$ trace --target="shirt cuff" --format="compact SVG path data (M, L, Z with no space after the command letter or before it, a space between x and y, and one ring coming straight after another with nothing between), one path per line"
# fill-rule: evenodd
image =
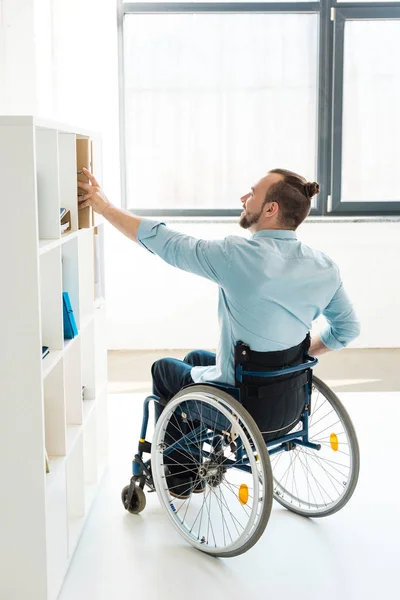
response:
M150 252L154 254L154 252L149 248L147 246L144 240L155 237L157 234L159 226L167 226L164 222L147 219L142 219L139 225L137 232L137 240L139 244L145 248Z
M332 350L338 350L343 348L346 347L346 344L339 341L334 335L331 328L329 327L323 331L320 335L321 340L326 347Z

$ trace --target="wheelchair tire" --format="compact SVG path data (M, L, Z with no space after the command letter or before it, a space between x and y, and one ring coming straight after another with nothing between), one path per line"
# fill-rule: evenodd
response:
M313 392L311 402L311 413L309 417L309 441L321 444L321 450L315 450L298 445L292 450L280 452L271 456L271 462L274 479L274 499L288 510L304 516L313 517L323 517L331 515L343 508L350 499L357 485L360 462L359 446L353 424L345 408L333 391L317 377L313 376Z
M122 489L121 495L121 499L125 509L132 514L138 514L143 511L146 506L146 497L145 493L141 487L136 485L135 486L134 492L130 503L128 503L129 484Z
M153 438L151 463L154 483L160 501L177 531L192 545L201 551L214 556L227 557L237 556L249 550L260 538L268 522L272 505L272 472L267 448L259 430L249 413L230 395L212 386L204 385L194 385L182 390L169 401L158 420ZM179 469L190 463L191 487L179 498L174 497L166 467L166 462L171 462L167 427L176 422L176 415L182 413L187 428L178 435L183 447L190 442L192 461L197 451L196 475L193 462L187 463L187 455L182 454ZM206 420L198 420L199 411L202 416L208 415ZM216 425L225 421L225 430ZM196 411L197 417L190 419ZM210 443L203 440L208 436ZM241 456L239 448L244 452Z

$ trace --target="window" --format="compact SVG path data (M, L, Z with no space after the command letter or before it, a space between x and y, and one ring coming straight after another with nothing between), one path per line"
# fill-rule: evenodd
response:
M216 14L182 15L129 15L125 24L126 143L127 159L127 195L129 208L147 208L151 199L151 208L208 209L239 208L239 199L268 169L283 166L316 177L315 161L316 155L317 15L250 14Z
M121 58L123 65L121 80L121 123L123 186L126 207L142 214L216 215L240 213L240 196L270 169L277 167L291 169L321 184L321 193L313 207L314 214L400 214L400 189L395 177L390 177L399 164L400 112L396 111L400 98L400 70L398 58L400 51L400 2L380 8L360 2L358 7L347 8L330 0L319 3L281 2L278 13L276 4L221 2L182 4L125 3L120 6Z
M397 175L400 155L400 114L398 108L400 101L400 68L398 58L400 54L400 8L383 10L375 8L351 9L344 8L337 11L335 38L335 63L333 163L332 201L335 212L349 213L382 214L400 211L400 183Z
M350 21L345 23L344 56L344 82L342 162L342 183L341 202L360 201L369 202L400 201L400 178L393 175L399 171L400 154L400 21L371 21Z

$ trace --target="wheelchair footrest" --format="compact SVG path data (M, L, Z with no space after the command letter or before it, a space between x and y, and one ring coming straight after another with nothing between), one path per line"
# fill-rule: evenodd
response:
M139 441L138 450L139 452L146 453L151 453L151 443L146 441Z

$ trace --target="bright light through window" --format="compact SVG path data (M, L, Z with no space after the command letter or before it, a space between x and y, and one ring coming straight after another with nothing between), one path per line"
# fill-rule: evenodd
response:
M124 26L125 50L126 147L127 203L129 208L174 209L238 209L240 196L271 168L281 167L296 171L312 180L316 177L318 16L309 14L180 14L126 15Z

